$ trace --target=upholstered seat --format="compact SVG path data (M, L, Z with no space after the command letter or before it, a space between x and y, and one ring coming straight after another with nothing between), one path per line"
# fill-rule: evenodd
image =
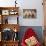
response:
M32 28L28 28L24 35L24 37L22 39L21 45L24 46L41 46L41 45L38 39L37 40L37 35ZM33 42L33 40L34 40L34 41ZM29 44L28 45L28 43L29 43Z

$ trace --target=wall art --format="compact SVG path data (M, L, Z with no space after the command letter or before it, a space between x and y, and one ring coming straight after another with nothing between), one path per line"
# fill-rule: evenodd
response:
M23 9L23 18L36 18L37 14L37 13L36 9Z

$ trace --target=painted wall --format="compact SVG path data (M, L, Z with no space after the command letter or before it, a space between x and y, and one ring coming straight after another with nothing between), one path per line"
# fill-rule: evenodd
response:
M22 13L19 15L21 15L20 18L20 25L27 26L42 26L43 24L43 11L42 0L27 0L29 1L25 0L24 2L24 6L23 4L21 11ZM35 19L22 19L23 17L23 12L22 9L27 9L25 8L30 9L37 9L37 18Z
M43 26L44 22L43 24L43 9L42 2L44 1L40 0L20 0L22 1L18 0L17 1L18 4L16 5L19 6L19 18L20 16L19 21L20 26ZM32 18L28 19L23 19L23 9L36 9L37 11L37 18L35 19L30 19ZM0 0L0 6L5 7L3 6L7 7L11 6L15 6L15 5L14 1L16 0L8 0L10 1L6 0Z

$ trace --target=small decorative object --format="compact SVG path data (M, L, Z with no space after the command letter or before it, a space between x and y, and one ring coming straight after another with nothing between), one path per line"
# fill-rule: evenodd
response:
M13 36L14 41L17 40L18 40L18 33L16 28L15 26L13 30L14 32L14 38Z
M16 10L11 10L10 13L10 15L15 15L19 12L14 11Z
M15 0L15 8L17 3L16 1L18 0Z
M8 16L3 16L2 21L3 24L8 24Z
M14 15L14 12L12 11L11 10L10 15Z
M13 31L16 32L17 32L17 29L14 27Z
M8 19L9 18L5 19L5 24L8 24Z
M9 15L9 10L2 10L2 15Z
M0 9L0 14L1 16L2 12Z
M36 18L37 13L36 10L37 9L23 9L23 14L24 14L23 18Z
M13 39L13 41L18 40L18 32L14 32Z

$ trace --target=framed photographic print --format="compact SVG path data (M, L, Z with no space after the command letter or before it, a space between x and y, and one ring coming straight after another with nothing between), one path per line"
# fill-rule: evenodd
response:
M37 14L37 13L36 9L23 9L23 18L36 18Z
M2 15L9 15L9 10L2 10Z

